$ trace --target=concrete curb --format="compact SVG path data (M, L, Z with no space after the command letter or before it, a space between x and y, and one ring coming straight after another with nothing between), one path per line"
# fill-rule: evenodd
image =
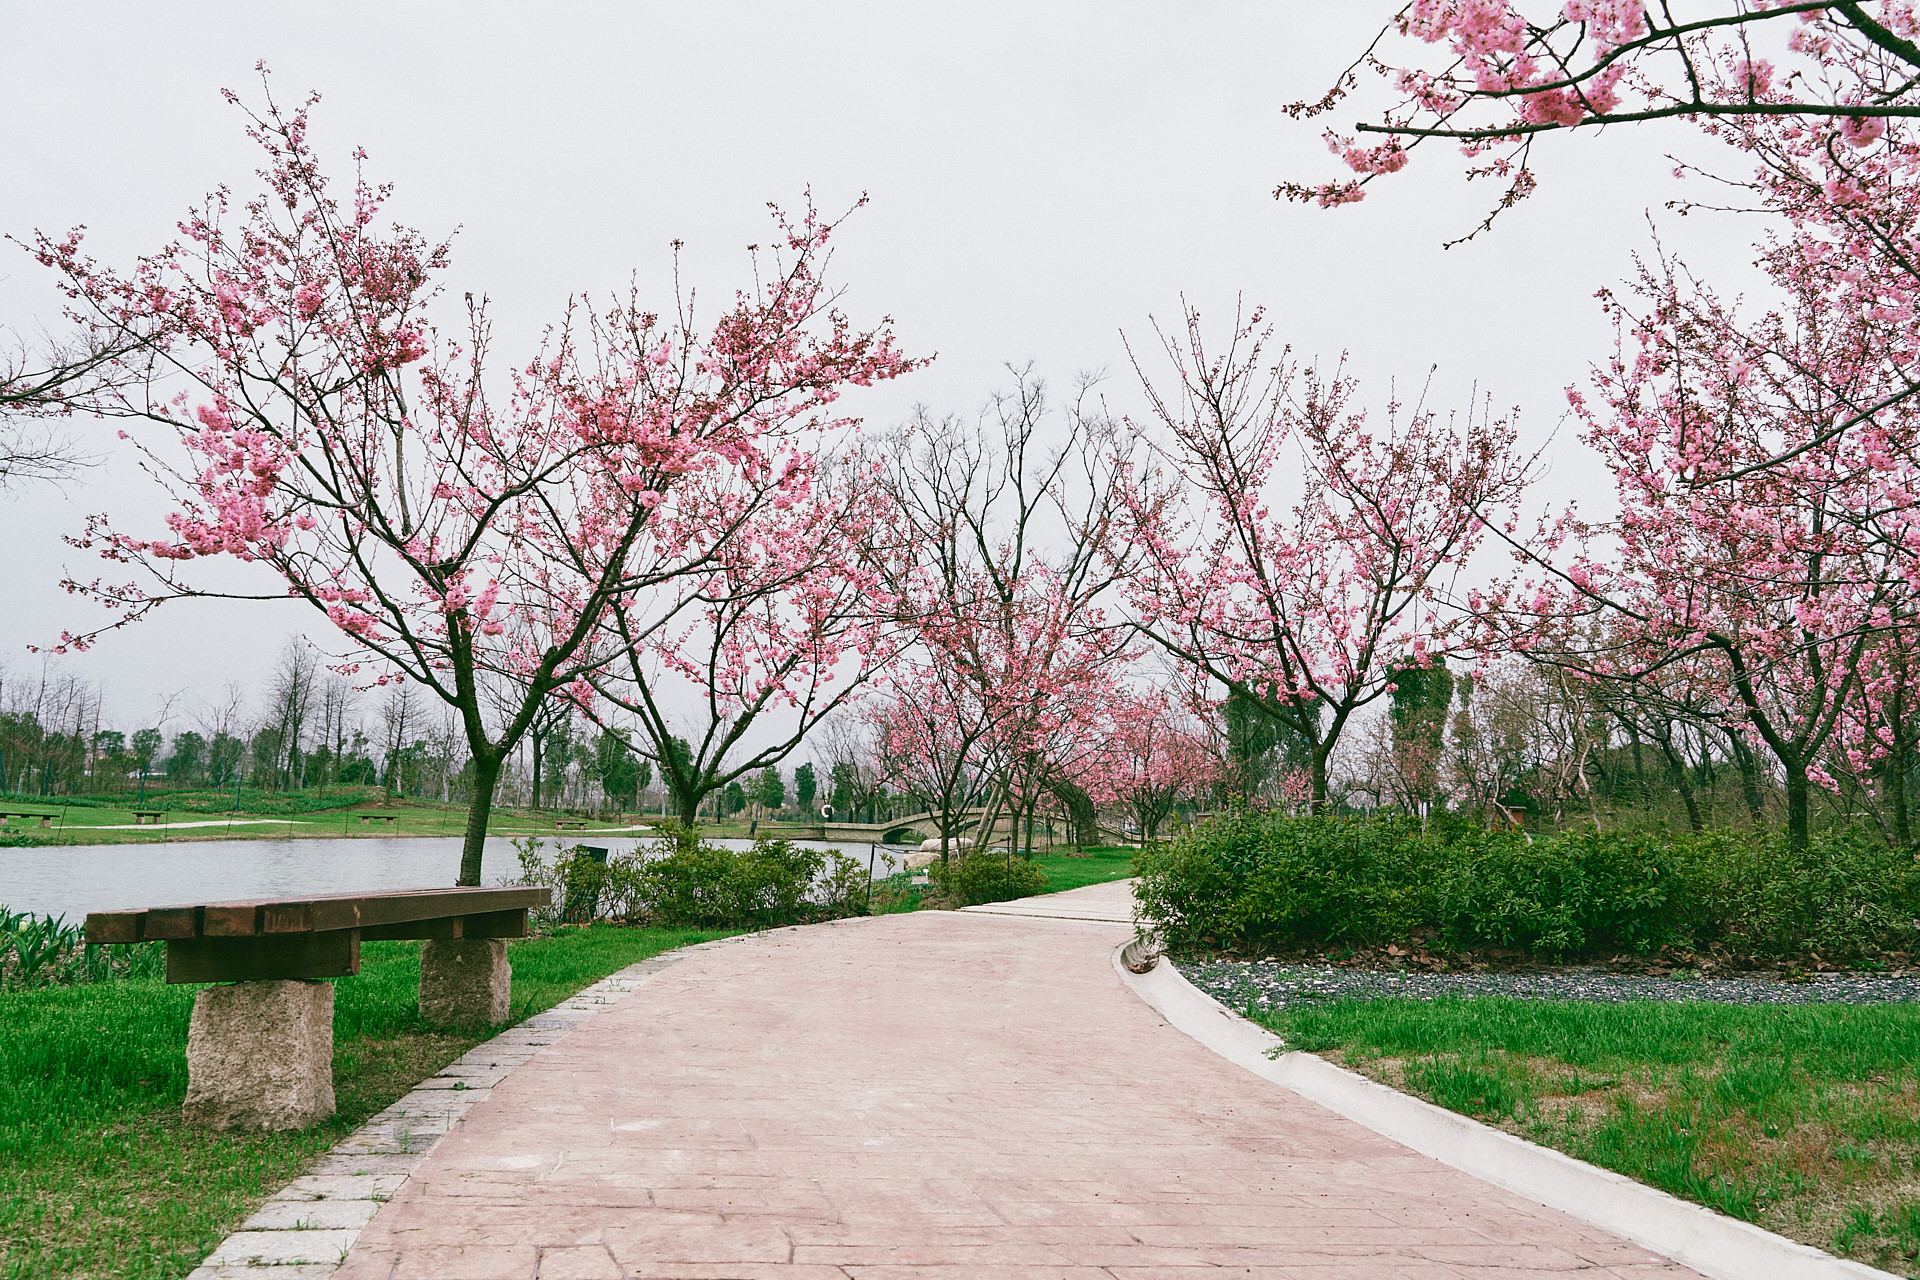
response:
M307 1173L288 1184L217 1247L186 1280L328 1280L340 1266L365 1225L400 1188L425 1155L475 1107L490 1096L492 1088L537 1053L690 954L740 941L745 934L676 949L622 969L474 1048L378 1114L330 1150Z
M1901 1280L1887 1272L1847 1260L1678 1199L1663 1192L1380 1085L1306 1052L1281 1052L1281 1038L1234 1013L1192 985L1165 957L1146 973L1130 973L1122 957L1125 945L1114 950L1111 961L1121 980L1172 1025L1235 1064L1412 1149L1531 1200L1622 1237L1717 1280Z

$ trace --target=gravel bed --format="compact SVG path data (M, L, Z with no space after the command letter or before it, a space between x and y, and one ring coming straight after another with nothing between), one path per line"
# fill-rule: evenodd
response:
M1230 1008L1277 1008L1294 1002L1343 998L1397 998L1430 999L1450 995L1499 995L1523 998L1618 1002L1635 1000L1704 1001L1754 1005L1824 1003L1859 1004L1920 1001L1920 977L1849 973L1820 974L1807 982L1791 982L1770 976L1677 974L1665 977L1615 973L1597 969L1572 967L1540 972L1427 973L1353 969L1263 961L1245 962L1178 962L1179 971L1202 990Z

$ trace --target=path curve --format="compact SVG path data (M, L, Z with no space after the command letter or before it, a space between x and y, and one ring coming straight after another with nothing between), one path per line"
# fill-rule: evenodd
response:
M1243 1072L1167 1024L1117 979L1109 955L1131 930L1118 922L964 911L888 916L764 934L686 958L519 1068L442 1141L361 1234L337 1280L614 1280L618 1277L859 1277L1136 1277L1193 1275L1201 1267L1272 1280L1418 1280L1693 1277L1696 1273L1427 1158Z

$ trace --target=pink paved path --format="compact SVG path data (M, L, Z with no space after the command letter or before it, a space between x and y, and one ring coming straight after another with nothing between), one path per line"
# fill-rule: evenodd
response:
M1114 975L1109 953L1130 931L1114 924L927 912L772 933L692 955L523 1065L440 1144L361 1236L337 1280L633 1277L1184 1277L1224 1266L1243 1276L1321 1280L1693 1277L1695 1273L1416 1154L1234 1067L1165 1024Z

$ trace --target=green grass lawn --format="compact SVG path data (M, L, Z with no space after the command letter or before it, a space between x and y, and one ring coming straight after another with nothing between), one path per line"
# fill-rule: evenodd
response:
M1903 1275L1920 1276L1920 1005L1753 1006L1646 1002L1618 1004L1483 997L1317 1002L1249 1013L1296 1048L1317 1052L1391 1086L1767 1229Z
M1101 847L1073 852L1037 852L1033 861L1047 873L1046 893L1060 892L1093 884L1128 878L1133 875L1132 858L1136 850L1130 847ZM903 872L875 881L873 914L892 914L920 909L926 892L923 886L913 884L911 874Z
M187 1128L178 1119L186 1084L185 1033L195 987L131 981L0 993L0 1221L0 1276L13 1280L47 1278L144 1280L185 1275L258 1205L353 1128L484 1037L432 1031L417 1016L419 943L366 943L361 974L336 981L335 1077L340 1115L333 1123L303 1133L235 1135ZM614 971L668 949L724 935L712 932L596 926L513 943L512 1021L521 1021Z
M1047 873L1047 892L1057 892L1130 877L1134 874L1132 860L1136 850L1131 847L1088 848L1078 856L1050 852L1037 854L1035 860Z

